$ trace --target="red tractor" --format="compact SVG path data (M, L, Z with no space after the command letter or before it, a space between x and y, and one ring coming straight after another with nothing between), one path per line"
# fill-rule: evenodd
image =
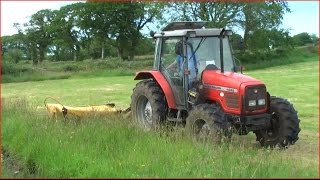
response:
M198 139L202 139L218 142L225 138L230 139L232 132L241 135L246 135L251 131L256 134L257 140L265 147L273 147L277 146L284 148L295 143L298 139L298 135L300 131L297 113L292 104L286 100L278 97L270 96L263 82L242 74L242 67L236 65L229 42L229 38L232 32L228 30L215 28L204 28L205 22L174 22L169 24L158 33L150 33L155 40L155 58L153 70L137 72L134 80L142 80L136 86L133 91L131 106L132 116L143 127L147 130L158 128L162 123L170 121L183 124L192 135Z

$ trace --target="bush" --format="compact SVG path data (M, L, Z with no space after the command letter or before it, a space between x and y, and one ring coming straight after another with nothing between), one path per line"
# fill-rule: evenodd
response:
M3 55L3 59L4 63L5 61L15 63L17 63L25 58L22 57L24 56L23 52L19 49L10 49L8 52Z
M319 49L317 45L310 45L306 47L307 51L310 53L314 54L318 54L319 50L318 52Z
M33 70L23 65L17 65L13 63L7 61L3 61L2 66L2 71L1 71L3 75L8 74L13 75L11 76L16 76L22 73L31 71Z
M63 67L63 70L66 72L75 72L80 70L81 69L77 66L73 65L67 65Z
M283 56L288 54L288 53L287 49L281 48L279 48L275 50L276 54L276 55Z

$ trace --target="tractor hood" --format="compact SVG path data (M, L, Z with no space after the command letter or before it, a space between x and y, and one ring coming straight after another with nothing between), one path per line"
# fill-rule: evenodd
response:
M205 70L202 75L202 81L205 87L213 88L219 90L224 90L232 92L239 92L240 88L245 88L242 86L253 85L264 84L263 82L251 77L241 74L233 72L227 72L221 73L221 71L219 70Z

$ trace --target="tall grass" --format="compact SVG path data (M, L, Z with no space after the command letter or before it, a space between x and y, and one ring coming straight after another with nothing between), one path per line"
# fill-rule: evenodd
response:
M165 128L156 132L145 132L135 126L131 121L120 116L100 117L93 117L79 121L71 119L64 123L62 119L56 122L47 118L44 112L36 110L24 100L19 99L4 99L3 114L3 149L11 153L9 157L17 156L14 162L19 162L21 167L15 175L11 172L15 169L5 169L6 177L26 177L59 178L74 177L78 178L99 177L125 178L156 177L175 177L186 178L199 177L203 178L210 177L225 177L252 178L275 177L317 177L317 161L311 161L289 149L285 151L264 149L255 144L253 135L242 139L236 135L231 143L219 145L196 143L185 135L184 129L176 127L174 131ZM3 165L13 162L6 157ZM311 151L310 147L303 147L305 151Z

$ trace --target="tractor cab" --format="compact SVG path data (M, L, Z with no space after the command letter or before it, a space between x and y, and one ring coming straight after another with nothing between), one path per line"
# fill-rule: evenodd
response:
M178 108L182 108L186 109L190 107L190 102L188 102L189 96L191 95L187 93L201 81L201 77L204 70L218 70L221 72L227 71L228 72L236 72L237 70L235 63L233 59L232 52L229 42L229 37L232 33L231 31L223 29L213 28L208 29L204 28L205 22L172 22L162 29L162 31L158 33L151 33L152 37L156 39L156 47L154 69L161 72L169 83L174 92L174 98Z

